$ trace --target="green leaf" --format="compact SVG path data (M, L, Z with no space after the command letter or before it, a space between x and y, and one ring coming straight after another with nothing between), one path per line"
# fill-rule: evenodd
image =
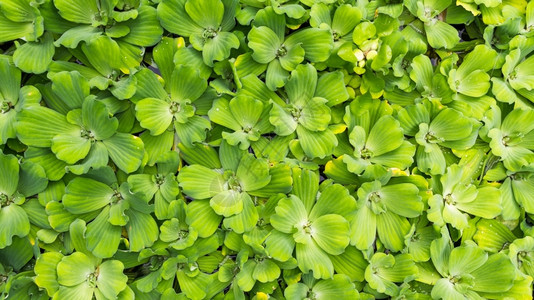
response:
M315 68L310 64L304 65L299 65L295 70L291 72L291 77L288 81L285 87L290 102L300 108L303 108L312 97L313 97L317 83L317 72Z
M297 197L291 194L290 196L279 201L277 206L275 215L271 216L271 223L274 228L284 233L294 233L294 227L307 222L307 217L306 210L301 200Z
M15 236L23 237L29 234L30 228L30 223L27 215L25 211L19 206L15 204L11 204L0 208L0 250L12 244L12 238Z
M121 51L117 42L111 39L110 37L102 35L94 38L87 43L82 44L82 50L90 63L100 74L107 77L111 76L114 70L120 69L122 66Z
M460 38L456 29L450 25L444 22L435 19L428 23L426 22L424 26L429 45L434 48L438 49L440 48L451 49L459 42Z
M185 6L187 0L171 0L167 1L161 1L158 6L157 9L158 18L164 28L171 32L179 35L188 37L194 33L202 33L203 28L193 21L186 11Z
M273 102L272 104L272 108L270 112L269 121L275 128L274 132L279 135L284 136L290 135L292 133L296 130L298 125L297 121L293 118L291 114L278 104Z
M107 220L110 219L110 206L105 206L94 220L88 224L85 234L87 249L95 256L101 258L108 258L113 256L117 251L120 241L122 227L113 225Z
M333 184L322 190L316 203L311 211L309 216L312 221L320 216L330 214L335 214L343 216L347 216L356 210L356 202L349 192L344 186L337 184ZM312 194L314 190L315 190L308 185L306 190L311 190ZM295 193L295 189L297 186L297 180L295 180L293 193ZM304 174L298 176L303 177ZM313 201L315 197L313 194Z
M388 185L381 188L379 193L389 210L399 215L410 218L414 218L418 216L422 213L424 206L419 195L419 189L414 184L408 183L399 183L401 184Z
M226 228L231 228L235 232L239 234L252 230L258 221L259 217L257 210L249 195L244 193L242 198L243 204L243 210L239 213L230 217L225 218L223 222Z
M243 209L243 203L245 198L250 198L247 193L243 193L232 190L227 190L219 193L212 197L210 201L210 205L217 214L227 217L240 213Z
M75 27L71 28L64 32L54 43L55 46L58 46L62 45L68 48L72 48L73 49L77 47L80 42L88 42L94 38L98 37L102 34L102 30L89 25L82 25Z
M85 99L90 93L90 87L88 81L78 72L75 71L71 72L62 72L56 73L51 77L52 83L52 90L65 104L69 109L73 109L82 108L82 105Z
M142 140L138 137L133 135L122 133L117 133L103 142L107 149L110 157L117 166L120 169L127 173L131 173L138 169L144 156L144 145Z
M206 136L206 131L211 128L210 122L205 118L198 116L191 116L187 122L183 124L178 122L174 122L175 126L176 133L182 142L189 147L190 147L195 143L203 142Z
M367 250L372 244L375 240L376 236L377 222L377 217L367 205L363 205L362 207L358 209L354 217L351 222L351 244L357 246L355 247L361 250Z
M65 19L74 23L91 24L94 22L94 19L99 12L98 6L96 2L87 0L87 1L61 0L55 0L54 5L58 10L60 15Z
M277 264L275 264L272 260L268 259L264 259L264 260L258 263L257 264L254 270L253 274L253 278L263 283L270 282L277 279L280 275L280 269Z
M75 252L70 255L63 257L57 266L57 280L60 285L68 287L75 286L85 281L96 269L96 265L95 261L83 253L79 252Z
M115 118L110 118L108 110L102 102L91 99L87 99L83 102L82 109L82 121L88 131L89 129L94 136L97 140L103 140L108 139L114 134L117 129L119 125L119 121Z
M328 214L320 217L313 221L311 227L311 235L319 247L329 254L334 255L338 255L344 252L350 241L349 234L349 224L342 216L334 214Z
M71 132L80 128L67 122L65 116L53 110L39 106L32 106L26 108L17 115L17 122L16 126L18 139L25 144L30 146L41 147L50 147L52 143L52 139L57 135L66 132Z
M140 125L144 128L148 129L152 135L159 135L166 131L172 122L173 116L170 110L170 105L165 101L159 99L153 98L146 98L136 103L136 116L140 122Z
M66 192L62 200L63 204L68 211L75 214L81 214L91 212L101 208L110 203L113 196L114 192L110 187L103 183L89 178L78 177L69 182L66 188Z
M138 9L138 17L122 23L121 24L129 27L129 33L122 40L131 44L145 47L154 46L160 40L163 33L163 29L160 26L157 16L157 12L155 8L147 5L141 5Z
M190 227L196 228L198 232L198 236L202 238L206 238L212 235L217 229L221 221L222 217L216 214L210 206L209 200L195 200L187 205L187 213L186 222L192 226Z
M180 186L185 194L196 199L206 199L215 196L224 190L225 181L222 175L212 170L200 165L192 165L183 168L178 175L178 179Z
M124 268L123 263L117 260L109 260L102 263L99 267L99 272L98 276L96 280L96 284L98 289L105 297L113 299L123 290L126 288L126 284L128 277L122 273Z
M314 157L322 158L332 154L334 150L338 143L338 141L336 137L332 131L328 129L324 131L320 131L314 132L310 131L302 126L297 126L297 134L303 150L306 155L311 158L316 158Z
M307 129L313 131L322 131L326 130L331 119L331 113L329 107L325 105L327 99L321 98L316 97L311 99L310 99L302 109L300 113L299 123Z
M0 174L0 193L6 196L10 197L16 192L19 181L19 165L18 161L16 157L12 155L5 155L0 152L0 168L2 171Z
M45 252L40 255L37 259L35 264L34 271L36 273L35 282L39 287L46 289L48 296L52 297L59 287L57 280L57 264L63 259L63 254L56 252Z
M311 62L320 62L325 61L329 58L333 48L333 37L329 30L325 30L316 28L308 28L306 29L298 30L287 38L284 44L289 48L291 48L300 43L305 52L305 58Z
M140 251L145 248L152 246L154 242L158 239L159 231L156 223L152 216L148 214L146 214L132 210L128 210L126 213L129 219L127 227L126 225L130 244L130 250L135 252Z
M270 182L271 178L269 174L269 167L266 160L254 158L251 154L249 154L242 157L236 172L236 176L240 183L243 190L246 191L253 191L261 188L265 186Z
M215 37L207 40L203 46L202 52L203 56L204 63L212 68L214 61L222 61L228 58L230 54L231 49L235 49L239 48L240 43L238 37L234 33L228 32L219 32Z
M30 161L25 161L20 164L20 169L18 186L17 190L19 192L27 197L29 197L44 191L48 184L48 180L44 169L39 165Z
M317 295L319 295L318 299L324 300L328 299L357 298L360 296L354 287L354 285L351 281L348 276L340 274L335 274L332 279L319 281L313 288L312 291Z
M270 62L279 56L278 51L281 45L281 42L278 37L276 33L268 27L264 26L254 27L249 31L248 38L249 42L248 45L253 51L252 55L253 59L260 63L265 64Z
M201 77L198 71L189 66L179 65L174 70L172 74L171 80L169 84L170 88L171 99L181 102L184 101L194 101L200 97L207 87L207 80Z
M315 93L315 97L320 97L328 100L327 105L330 106L334 106L339 104L349 99L349 95L345 86L343 73L337 71L335 72L326 73L320 77L317 83L317 87Z
M508 257L503 253L498 253L490 256L482 266L471 273L474 278L474 283L473 290L480 292L503 292L508 290L512 287L515 269Z
M410 228L410 223L404 218L390 211L388 211L382 214L378 214L376 217L377 230L378 236L380 240L386 248L396 252L404 248L404 236L409 232Z
M70 287L60 286L58 292L54 295L53 300L65 299L82 300L90 300L93 298L93 294L95 289L94 287L90 286L88 282L83 282L75 286Z
M51 34L45 34L40 42L29 42L17 48L13 55L13 60L16 66L26 73L31 73L40 74L46 72L55 52L55 48L53 42L53 38Z
M222 1L218 0L210 0L196 1L188 0L185 4L185 9L187 13L191 19L203 28L218 28L221 24L223 18L224 10L225 9Z
M312 270L314 278L319 279L327 279L332 277L334 272L334 268L327 254L318 246L314 240L309 237L308 236L308 240L305 244L299 243L296 244L296 255L298 266L302 272L306 273Z

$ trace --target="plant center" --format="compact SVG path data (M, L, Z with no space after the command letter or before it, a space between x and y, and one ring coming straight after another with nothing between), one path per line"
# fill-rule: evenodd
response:
M0 193L0 207L5 207L11 204L12 202L7 194Z
M216 37L217 35L217 30L213 28L209 27L210 28L207 28L203 31L202 36L205 39L212 39Z
M294 120L297 121L298 121L301 116L301 110L298 108L296 107L292 107L294 108L291 108L290 112L293 117Z
M171 113L172 114L176 114L174 113L180 112L181 108L180 103L176 102L177 101L173 101L170 103L170 107L169 109Z
M98 278L99 272L98 267L96 271L95 269L95 272L88 274L86 279L90 287L94 287L96 286L96 282Z
M312 232L312 230L311 225L312 225L311 221L308 221L302 225L302 228L306 234L311 234Z
M447 204L451 205L455 205L456 203L451 193L448 194L443 197L444 202Z
M165 181L165 176L161 174L156 174L155 177L155 181L158 186L161 186Z
M96 140L95 136L93 132L89 130L84 129L86 128L81 128L80 133L81 137L85 139L90 141L91 142L95 142Z
M233 175L228 178L228 184L230 189L235 191L237 192L241 192L242 190L242 188L236 176L234 175Z
M334 41L339 41L337 40L341 39L341 36L338 32L334 31L333 30L332 34Z
M277 49L276 53L276 57L282 57L286 55L287 54L287 50L285 46L283 45L282 45Z
M1 113L6 113L10 111L10 110L14 108L14 105L10 102L5 100L3 101L2 101L0 105L0 109Z
M370 150L364 147L361 151L361 158L364 159L369 159L373 156L373 152Z

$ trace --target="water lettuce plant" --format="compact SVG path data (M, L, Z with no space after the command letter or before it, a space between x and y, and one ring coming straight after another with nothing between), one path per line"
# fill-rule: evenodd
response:
M534 256L534 1L521 0L0 0L0 297L4 299L132 300L205 299L228 300L303 299L531 299L533 294Z

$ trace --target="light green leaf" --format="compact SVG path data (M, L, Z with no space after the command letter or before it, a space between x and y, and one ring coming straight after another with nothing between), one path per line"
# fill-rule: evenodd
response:
M98 290L106 297L112 299L116 297L120 292L126 288L126 284L128 277L122 273L124 268L123 263L117 260L109 260L102 263L99 267L99 271L96 283Z
M253 51L252 55L253 59L260 63L265 64L269 63L277 57L282 55L278 53L279 49L281 45L281 42L275 32L268 27L264 26L254 27L250 30L248 36L249 41L248 45Z
M110 219L110 206L105 206L94 220L87 225L87 229L85 234L87 250L95 256L101 258L108 258L113 256L117 252L121 237L122 227L113 225L107 220Z
M328 214L320 217L313 221L311 225L311 235L319 247L329 254L334 255L338 255L344 252L350 241L349 234L349 224L342 216L334 214Z
M50 147L52 143L52 139L57 135L66 132L70 132L80 128L67 122L65 116L51 109L40 106L32 106L26 108L17 115L17 122L16 126L18 139L25 144L30 146L41 147Z
M203 28L210 28L214 29L220 26L223 18L224 10L225 9L222 1L218 0L208 0L198 1L188 0L185 4L185 9L187 13L196 24Z
M40 255L37 259L34 269L35 274L37 275L34 280L37 285L41 288L45 288L47 292L48 296L52 297L59 287L57 280L57 264L63 259L63 254L56 252L45 252Z
M225 182L222 175L210 169L200 165L192 165L183 168L178 175L178 179L180 186L185 194L196 199L206 199L214 196L223 191Z
M161 1L157 8L157 12L158 18L164 28L171 32L179 35L188 37L194 33L202 33L203 28L193 21L186 11L185 8L185 4L188 0L170 0L168 1Z
M0 250L12 244L12 238L15 236L24 237L29 233L30 229L30 222L26 213L21 207L15 204L11 204L0 208Z
M219 193L212 197L210 201L210 205L217 214L227 217L240 213L243 209L243 203L245 198L248 197L250 198L247 193L243 193L232 190L227 190Z
M322 131L312 132L302 126L297 126L297 134L303 150L306 155L311 158L316 158L314 157L322 158L332 154L334 150L338 143L338 141L334 133L329 129Z
M444 22L434 19L429 23L425 23L424 26L429 45L434 48L438 49L440 48L451 49L458 43L460 39L458 33L456 29L450 25Z
M69 182L66 188L66 192L62 200L63 204L68 211L75 214L81 214L91 212L101 208L110 203L113 196L114 192L110 187L103 183L89 178L78 177Z
M121 23L123 25L128 27L130 31L122 40L131 44L145 47L154 46L160 39L163 33L163 29L160 26L157 14L156 9L148 5L141 5L138 9L138 17Z
M74 23L91 24L93 23L95 18L99 12L98 6L96 2L88 0L84 1L64 0L54 0L54 6L59 10L59 14L65 19Z
M322 190L316 203L311 211L309 216L312 221L320 216L330 214L335 214L343 216L347 216L356 210L356 202L349 192L344 186L337 184L333 184ZM293 192L295 192L297 179L295 181ZM313 193L314 189L309 187L307 188ZM311 198L314 199L315 195Z
M101 74L107 77L112 75L113 71L121 68L122 66L121 51L117 42L111 39L110 37L102 35L94 38L87 43L82 44L82 50L93 67Z
M300 225L305 225L307 221L307 217L306 210L301 200L297 197L291 194L290 196L279 201L276 210L276 214L271 217L271 223L274 228L284 233L294 233L294 227Z
M305 58L311 62L320 62L325 61L329 58L333 48L333 37L329 30L325 30L316 28L309 28L305 29L299 30L292 34L286 39L285 44L289 49L300 43L305 52Z
M367 205L364 205L360 208L359 208L351 222L351 244L357 246L355 247L361 250L367 250L372 244L375 240L376 236L377 222L377 217Z
M12 196L16 192L19 180L19 165L18 161L16 157L12 155L5 155L0 152L0 168L2 171L0 174L0 193L6 196Z
M259 217L257 209L248 194L244 193L242 198L243 206L243 210L239 213L230 217L225 218L223 222L224 222L225 227L230 228L235 232L239 234L252 230L258 221Z
M296 130L298 125L297 121L293 118L291 114L278 104L273 102L272 104L272 108L270 112L269 121L275 128L274 132L279 135L286 136L292 133Z
M304 65L299 65L295 70L291 72L291 77L288 81L285 87L288 97L291 103L301 109L306 106L307 103L314 95L317 83L317 72L315 68L310 64Z
M120 169L127 173L131 173L138 169L144 156L144 145L142 140L138 137L133 135L122 133L117 133L110 138L103 141L103 142L107 149L110 157L117 166Z
M13 60L16 66L26 73L31 73L40 74L46 71L50 63L55 52L55 48L53 42L52 34L48 33L41 38L40 42L28 42L16 49L13 55Z
M327 279L332 277L334 272L334 267L327 254L318 246L314 240L309 237L307 243L296 243L296 255L298 266L302 272L306 273L312 270L314 278L319 279Z
M235 34L230 32L219 32L215 37L207 40L203 46L202 52L203 56L204 63L209 66L213 66L213 61L221 61L228 58L230 54L231 49L237 49L240 44L239 40Z
M83 253L79 252L75 252L70 255L63 257L57 266L57 280L60 285L69 287L78 285L83 282L95 271L96 267L95 261Z
M152 135L159 135L163 133L169 127L172 122L173 116L170 110L170 105L165 101L159 99L153 98L146 98L136 103L136 116L140 122L140 125L144 128L149 129Z
M68 48L72 48L73 49L77 47L80 42L88 42L94 38L98 37L98 36L102 35L102 30L89 25L81 25L76 27L71 28L64 32L54 43L55 46L59 46L62 45Z
M315 97L307 101L307 102L300 112L299 123L307 129L311 131L322 131L326 130L331 119L331 113L329 107L325 105L327 99Z
M411 226L407 219L401 217L395 213L390 211L388 211L382 214L378 214L376 217L377 231L379 239L383 243L385 247L391 250L396 252L402 250L404 247L404 237L409 231Z
M275 264L272 260L268 259L264 259L264 260L256 264L256 266L253 273L253 278L263 283L270 282L277 279L280 275L280 269L277 264Z
M207 81L200 76L199 72L191 67L183 65L178 65L174 70L172 74L169 88L170 88L171 99L177 101L181 103L188 101L194 101L200 97L207 87Z
M199 238L206 238L210 236L215 232L219 225L222 218L222 216L217 215L210 206L209 201L207 200L195 200L187 205L187 213L186 222L192 226L197 229Z

